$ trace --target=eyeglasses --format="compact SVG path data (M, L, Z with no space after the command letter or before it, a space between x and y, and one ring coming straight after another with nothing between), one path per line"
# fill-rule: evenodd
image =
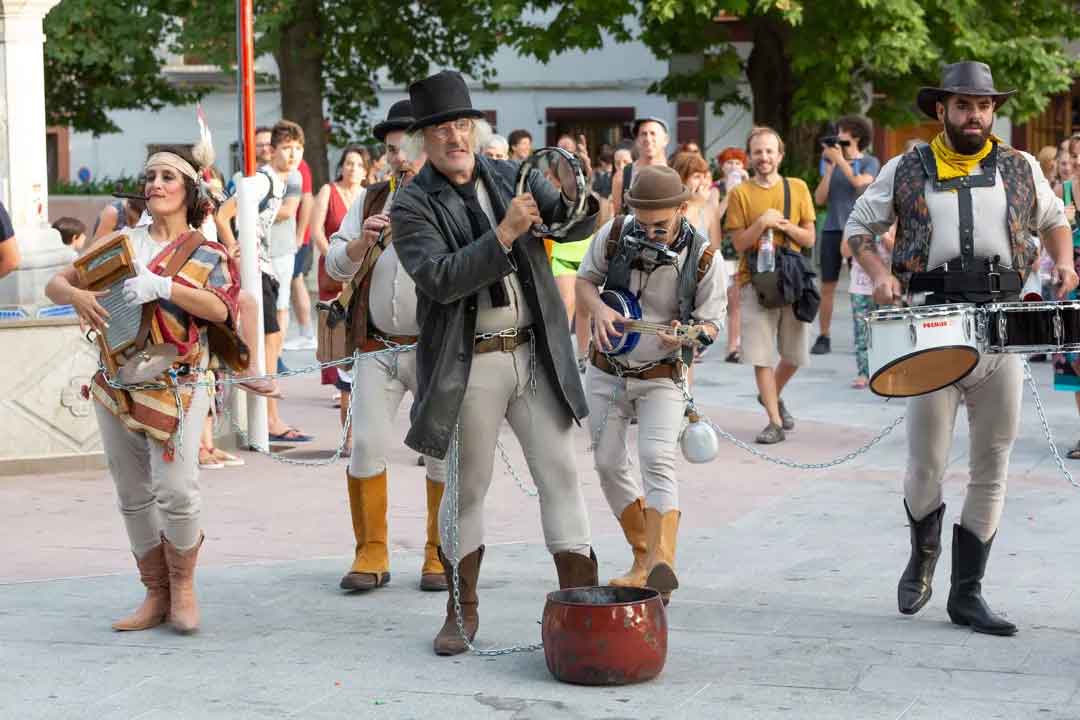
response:
M450 139L454 133L468 133L472 131L474 124L472 119L466 118L461 118L456 120L447 122L430 128L432 134L441 140L446 141Z
M840 146L846 148L850 146L851 146L852 142L849 140L838 140L837 143Z

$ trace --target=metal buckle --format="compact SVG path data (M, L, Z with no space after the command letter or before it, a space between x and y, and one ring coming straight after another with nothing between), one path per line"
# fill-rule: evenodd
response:
M499 335L500 345L501 352L512 352L516 347L516 332L512 335Z
M990 271L987 276L988 277L989 293L1001 293L1001 274L995 271Z

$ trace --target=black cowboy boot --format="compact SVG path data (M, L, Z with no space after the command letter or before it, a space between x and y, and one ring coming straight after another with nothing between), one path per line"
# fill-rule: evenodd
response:
M916 523L905 500L904 505L910 528L911 554L907 565L899 581L898 588L898 607L901 614L912 615L922 609L932 596L931 585L935 569L941 550L940 546L942 526L942 519L945 508L944 504Z
M986 604L981 594L981 581L984 575L993 537L984 544L978 537L957 523L954 527L952 551L952 584L947 605L948 615L954 624L969 626L976 632L1009 637L1017 632L1016 626L995 614Z

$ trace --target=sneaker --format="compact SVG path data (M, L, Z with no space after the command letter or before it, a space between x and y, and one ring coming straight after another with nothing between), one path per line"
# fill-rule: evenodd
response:
M783 428L773 423L769 423L758 435L754 441L759 444L775 444L784 441L786 438Z
M283 359L279 356L277 363L276 372L277 374L288 372L288 367L284 364Z
M778 400L778 410L781 417L782 427L785 431L793 430L795 426L795 422L793 417L786 407L782 398ZM758 403L764 407L763 399L758 394L757 399Z
M293 352L308 349L307 345L308 339L303 336L296 336L285 341L282 346L282 350Z
M227 467L239 467L245 465L245 461L238 457L222 450L216 448L211 451L214 458L224 466Z
M831 341L829 336L823 335L819 335L810 352L815 355L820 355L829 354L831 351Z
M725 358L725 362L735 364L741 364L741 355L739 350L735 350L730 352L729 352Z

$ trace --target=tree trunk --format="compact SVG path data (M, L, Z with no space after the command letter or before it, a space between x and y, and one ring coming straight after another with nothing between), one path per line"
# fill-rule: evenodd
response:
M790 55L787 46L787 38L791 29L782 21L767 15L753 18L753 47L747 62L747 76L751 86L753 102L753 117L755 125L766 125L773 128L786 140L791 127L793 95L795 89Z
M318 0L296 0L295 12L291 20L282 27L279 46L275 55L278 66L283 118L298 123L305 132L305 158L311 170L314 192L328 181L329 174L325 122L323 109L322 44L320 37L322 31Z
M768 15L753 19L753 47L747 62L747 76L751 86L753 101L753 116L755 125L766 125L778 131L785 142L784 172L802 175L807 169L816 167L816 150L814 143L818 128L802 126L793 127L794 98L797 82L793 68L789 45L791 27L776 17Z

